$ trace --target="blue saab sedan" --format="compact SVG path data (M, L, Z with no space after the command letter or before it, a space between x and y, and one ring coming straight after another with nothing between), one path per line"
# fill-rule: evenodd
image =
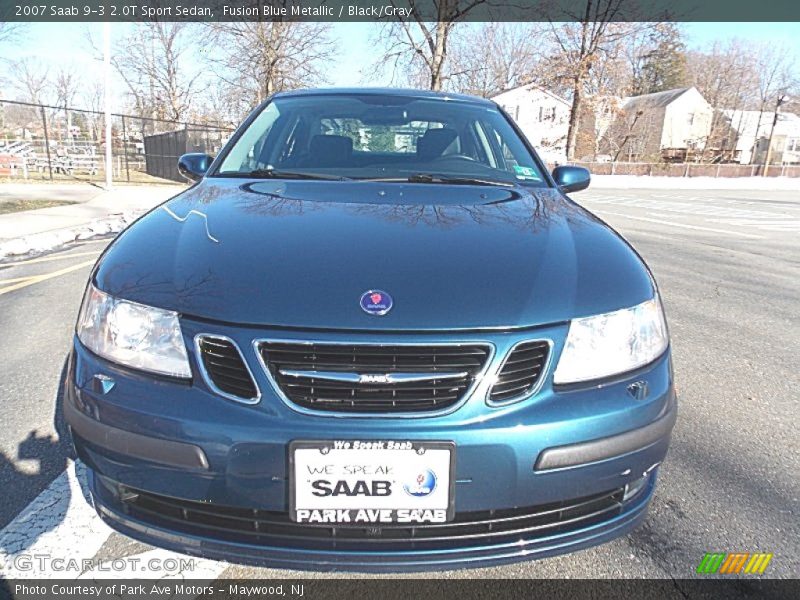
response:
M286 568L390 571L481 566L536 558L600 544L631 531L645 515L677 414L669 338L657 287L641 257L613 229L565 196L590 184L587 170L563 165L549 172L514 123L493 101L460 95L384 89L304 90L276 95L255 110L215 158L194 153L181 157L177 168L196 184L138 220L111 244L93 269L78 319L63 409L79 456L88 465L96 509L111 526L136 539L193 555Z

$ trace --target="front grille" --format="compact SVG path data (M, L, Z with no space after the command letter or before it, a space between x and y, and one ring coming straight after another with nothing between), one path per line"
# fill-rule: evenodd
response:
M222 506L214 504L180 500L120 486L118 498L122 497L122 508L126 514L155 525L199 536L264 546L343 551L437 549L517 542L560 533L566 533L606 521L620 514L622 510L623 488L572 500L522 508L456 513L454 521L442 524L367 527L300 524L290 521L288 513Z
M489 400L496 403L505 402L524 395L530 392L539 380L542 375L549 351L549 343L545 341L532 341L518 344L512 350L500 371L497 379L490 391Z
M272 378L283 393L292 403L307 409L356 413L394 413L442 410L457 403L470 389L489 358L489 345L367 345L281 342L264 342L259 344L259 350Z
M197 339L201 361L210 382L218 391L244 401L254 401L258 399L258 390L238 348L233 342L225 338L209 336L203 336Z

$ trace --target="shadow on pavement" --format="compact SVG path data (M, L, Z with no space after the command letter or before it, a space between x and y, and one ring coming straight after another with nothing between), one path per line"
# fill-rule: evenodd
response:
M57 510L52 511L53 518L46 521L46 527L40 527L41 522L32 523L30 529L33 533L29 536L8 535L4 528L45 490L50 484L64 472L73 453L66 424L63 419L62 408L63 390L67 375L67 361L65 360L61 373L54 408L54 426L57 436L50 433L41 434L36 430L30 431L26 438L19 443L15 460L0 452L0 485L5 492L3 498L4 529L0 533L0 552L11 554L23 551L36 541L40 535L58 525L61 519L57 518ZM16 462L21 460L38 461L38 469L34 472L19 468ZM57 499L59 505L69 506L69 487L65 485L66 494Z

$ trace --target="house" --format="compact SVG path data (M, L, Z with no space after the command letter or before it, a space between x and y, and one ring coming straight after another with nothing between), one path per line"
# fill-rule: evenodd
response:
M770 158L770 164L800 164L800 116L786 112L779 112L775 121L775 112L750 110L726 110L721 111L730 129L731 143L733 147L733 159L741 164L763 164L766 160L766 153L773 122L775 122L775 128L772 134L772 148Z
M552 163L562 163L567 161L565 152L571 106L569 102L552 93L533 84L526 84L493 95L492 99L504 109L515 121L530 142L534 146L545 161Z
M695 87L689 87L625 98L620 107L620 113L612 127L616 148L608 148L608 153L621 160L636 161L658 160L685 161L698 152L702 152L709 137L714 110Z

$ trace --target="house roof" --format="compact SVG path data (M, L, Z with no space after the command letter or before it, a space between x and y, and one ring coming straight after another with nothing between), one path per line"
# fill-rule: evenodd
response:
M509 88L493 94L488 98L495 100L500 96L520 89L533 90L537 90L552 98L557 101L569 106L569 102L557 95L549 91L544 88L533 83L527 83L515 87Z
M666 107L676 99L693 88L689 87L686 88L680 88L625 98L623 105L624 109L637 108L641 109Z

